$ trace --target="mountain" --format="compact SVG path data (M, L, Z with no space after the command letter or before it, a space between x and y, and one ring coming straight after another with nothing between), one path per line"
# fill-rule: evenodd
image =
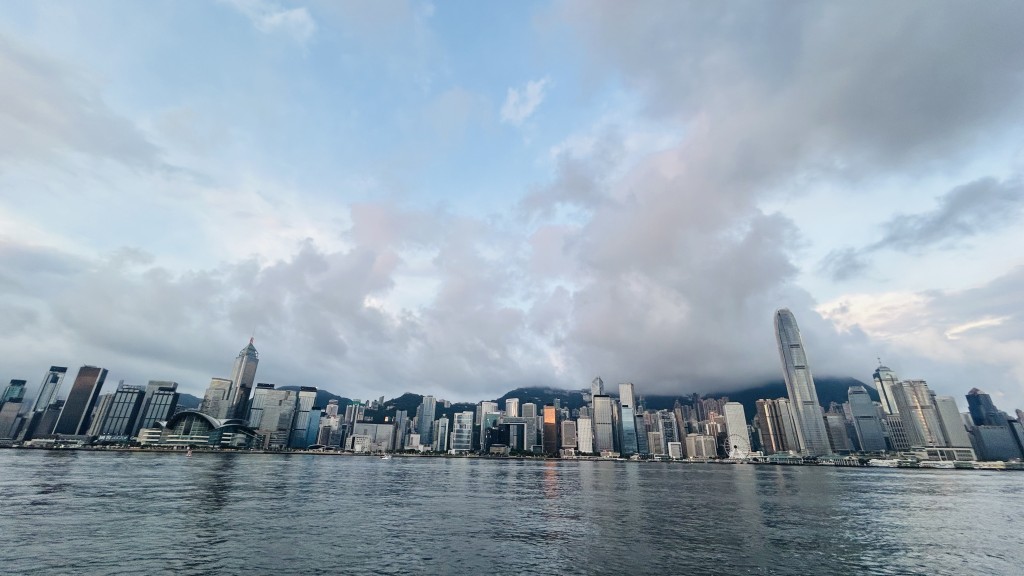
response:
M739 402L744 406L745 414L748 421L756 414L756 400L761 399L771 399L787 397L787 391L784 381L780 379L737 390L726 392L711 392L702 394L703 397L710 398L727 397L731 401ZM878 401L879 397L875 388L851 377L836 377L822 376L814 379L820 405L827 410L831 402L841 404L847 401L849 386L861 385L865 387L873 400ZM642 395L645 409L671 409L677 399L683 404L691 404L691 396Z
M195 410L199 408L203 399L186 393L179 393L177 405L177 410Z
M339 411L344 413L345 407L352 403L351 399L337 395L322 389L318 389L314 406L321 409L327 406L329 400L337 400L339 405ZM280 386L276 389L284 390L299 391L301 387L288 385L289 386Z
M521 404L533 403L540 407L553 403L557 399L562 407L575 410L586 405L584 390L570 390L547 387L520 387L506 393L496 399L499 409L503 409L505 400L509 398L518 398ZM756 400L761 399L772 399L786 397L787 393L784 381L780 379L760 383L746 388L726 392L710 391L699 395L705 398L723 398L742 403L748 422L756 413ZM863 385L873 400L878 401L877 391L871 386L853 378L824 376L815 378L819 401L826 410L832 401L841 404L846 401L848 388L855 385ZM412 393L406 393L398 397L385 401L382 410L365 410L365 420L375 422L384 422L384 418L393 418L396 411L405 410L409 419L417 415L424 395ZM676 401L688 405L692 405L692 394L666 395L643 395L640 388L638 394L647 410L672 409ZM465 411L476 411L476 402L453 403L447 408L439 403L434 417L446 416L451 418L454 413ZM318 389L316 407L326 407L328 400L338 400L340 410L344 412L345 408L353 400ZM197 408L201 399L185 394L181 395L195 401ZM607 392L616 397L617 386L612 385ZM283 386L279 389L298 390L298 386Z
M535 403L538 407L538 412L545 404L553 404L557 398L561 406L574 410L586 405L582 390L568 390L545 387L521 387L506 393L496 400L499 409L503 409L505 400L509 398L518 398L521 406L527 403Z

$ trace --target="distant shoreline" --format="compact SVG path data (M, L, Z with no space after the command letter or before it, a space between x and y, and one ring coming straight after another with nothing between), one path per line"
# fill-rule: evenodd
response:
M768 461L741 461L725 459L653 459L633 460L622 458L587 457L557 458L538 456L495 456L472 454L459 455L416 453L391 453L392 457L413 458L474 459L500 461L516 460L521 461L607 462L658 465L697 465L701 464L722 465L748 465L759 466L864 469L926 470L960 472L983 471L1009 472L1024 471L1024 463L1008 462L974 463L974 467L939 468L925 465L875 466L864 464L849 464L841 465L822 463L774 462ZM192 454L300 456L304 455L346 457L380 458L380 454L312 450L308 451L234 450L193 448ZM132 447L113 447L107 448L85 447L65 447L59 448L12 446L6 445L0 449L52 452L91 452L95 453L114 452L175 455L181 456L187 453L186 448L156 449Z

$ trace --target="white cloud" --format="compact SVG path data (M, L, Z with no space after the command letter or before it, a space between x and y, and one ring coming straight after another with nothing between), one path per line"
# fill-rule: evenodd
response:
M249 18L256 29L265 34L274 34L279 33L287 35L300 44L305 44L317 30L316 22L305 7L288 9L268 0L223 0Z
M545 90L549 82L548 78L530 81L522 89L508 88L507 96L500 112L501 122L520 127L536 110L543 101L545 96Z

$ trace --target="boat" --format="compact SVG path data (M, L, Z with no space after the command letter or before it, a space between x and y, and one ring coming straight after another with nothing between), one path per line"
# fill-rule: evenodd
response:
M875 467L886 467L893 468L898 467L899 460L894 459L870 459L867 463L868 466Z
M390 460L392 459L392 455L387 453L380 455L380 459L385 460Z
M955 464L951 461L922 461L919 463L919 467L923 468L942 469L953 469Z
M190 446L187 450L186 455L186 457L192 457L192 450Z

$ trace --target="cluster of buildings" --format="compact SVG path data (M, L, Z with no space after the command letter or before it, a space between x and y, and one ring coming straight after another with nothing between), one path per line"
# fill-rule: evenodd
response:
M974 388L967 395L969 412L961 414L953 397L936 395L923 380L900 380L892 370L880 365L873 376L878 402L863 385L849 387L847 401L822 410L798 326L790 310L782 309L775 313L775 330L788 396L758 400L750 422L743 404L723 398L704 398L696 394L668 409L646 409L632 383L618 384L617 396L610 394L599 376L583 394L584 404L570 408L557 399L545 406L508 397L500 407L495 401L482 401L472 409L452 412L448 403L425 395L416 410L387 409L383 398L366 404L356 401L342 407L336 399L318 406L316 387L282 388L254 381L260 358L252 340L237 355L229 378L213 378L198 409L180 409L176 382L152 381L145 387L120 384L113 394L100 394L108 370L91 366L81 367L66 397L58 394L68 369L53 365L46 374L34 402L25 402L25 380L13 380L3 393L0 409L0 442L36 445L87 443L180 447L200 445L271 450L320 448L375 453L408 451L459 454L538 455L567 457L594 456L625 458L707 459L825 458L849 455L910 455L925 461L1014 460L1024 458L1024 415L1018 409L1015 419L997 409L989 396Z
M856 453L877 455L892 454L911 456L920 460L959 461L990 460L1008 461L1024 458L1024 413L1018 410L1015 419L995 408L990 396L975 388L967 394L968 413L960 413L953 396L936 396L924 380L900 380L892 370L880 365L872 375L879 402L873 401L867 389L860 385L848 388L848 400L840 405L833 402L823 414L796 319L788 309L780 309L775 314L775 331L788 393L787 398L757 400L753 424L762 453L768 455L781 454L818 457Z

